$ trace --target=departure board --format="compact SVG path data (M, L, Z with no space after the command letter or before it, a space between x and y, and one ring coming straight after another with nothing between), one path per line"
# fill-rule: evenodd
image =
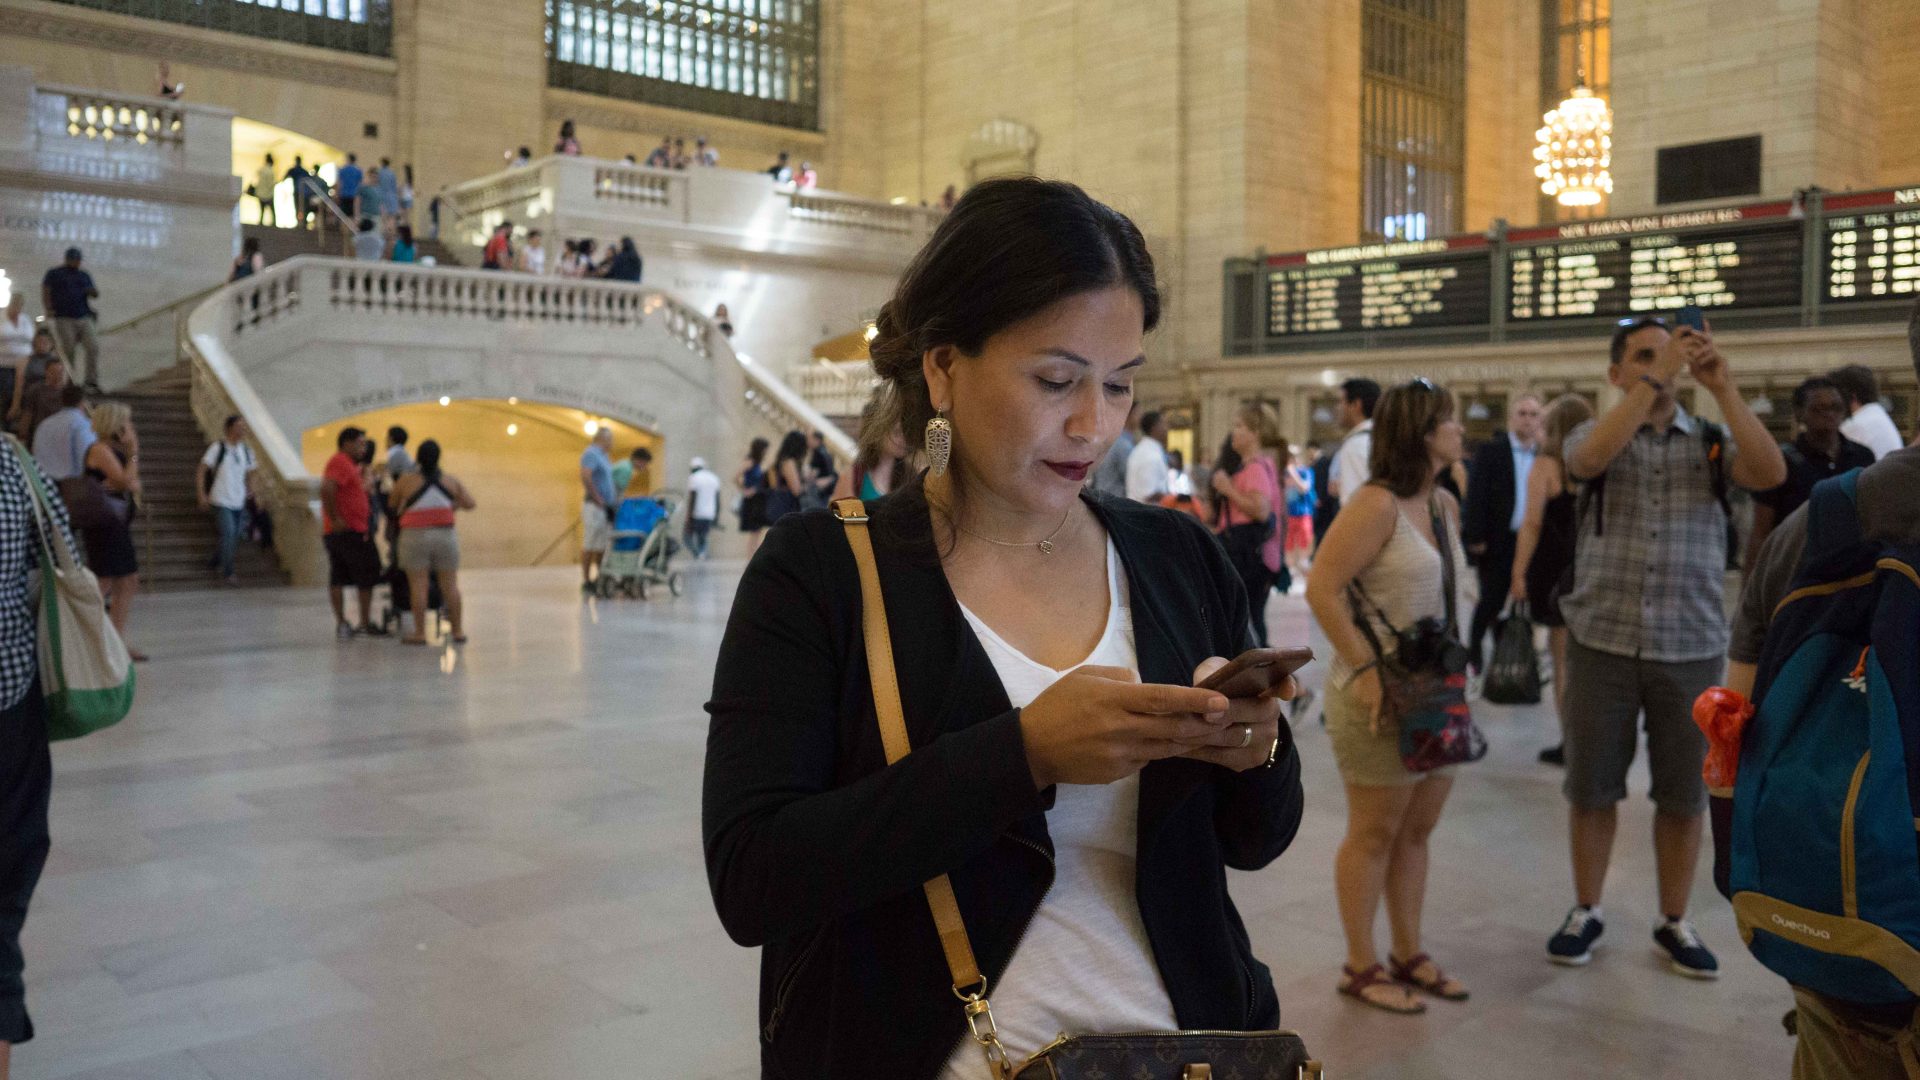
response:
M1829 196L1825 200L1822 297L1824 303L1848 303L1911 299L1920 293L1920 187Z
M1272 257L1267 260L1268 333L1274 336L1485 324L1490 319L1492 277L1487 238L1476 235L1426 241L1373 245Z
M1513 231L1508 238L1508 318L1514 322L1597 317L1619 318L1664 313L1692 303L1711 313L1715 310L1793 307L1802 300L1803 222L1790 214L1790 203L1777 204L1663 215L1648 218L1569 223L1561 226Z
M1920 185L1839 194L1808 188L1789 199L1515 228L1499 222L1487 233L1228 259L1224 351L1230 355L1374 347L1401 335L1434 344L1588 334L1618 319L1672 314L1685 305L1698 305L1724 329L1820 324L1822 309L1850 312L1844 322L1899 318L1920 295Z

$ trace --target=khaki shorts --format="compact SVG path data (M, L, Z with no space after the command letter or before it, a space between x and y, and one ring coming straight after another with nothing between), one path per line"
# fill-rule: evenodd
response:
M1424 772L1414 772L1405 768L1400 755L1398 731L1384 724L1380 734L1372 733L1369 713L1344 686L1336 687L1330 678L1325 694L1325 719L1337 766L1344 781L1352 785L1370 787L1412 786L1430 777L1451 776L1458 766L1445 766Z
M455 530L451 527L402 529L399 534L396 559L401 569L410 572L457 572L459 565L459 548Z
M1844 1015L1845 1006L1833 1007L1820 994L1795 986L1798 1039L1792 1073L1793 1080L1910 1080L1915 1074L1904 1065L1902 1044L1910 1045L1920 1033L1920 1013L1913 1014L1905 1025L1895 1025Z
M610 549L612 540L612 525L605 508L589 500L583 500L582 515L583 534L582 547L583 552L605 552Z
M1650 796L1661 813L1676 817L1697 816L1707 809L1707 793L1701 770L1707 751L1706 739L1692 718L1692 705L1700 693L1719 682L1724 672L1723 658L1667 663L1623 657L1591 649L1570 637L1567 645L1564 795L1574 807L1584 810L1607 809L1627 797L1627 776L1635 758L1643 715L1651 777Z

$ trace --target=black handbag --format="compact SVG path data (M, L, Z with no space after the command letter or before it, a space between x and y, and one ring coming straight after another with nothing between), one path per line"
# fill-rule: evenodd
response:
M1064 1033L1016 1065L999 1040L987 995L989 983L979 970L950 881L945 873L923 884L952 979L953 990L965 1012L971 1038L981 1047L992 1080L1218 1080L1233 1076L1277 1080L1320 1080L1323 1067L1309 1055L1301 1036L1291 1031L1169 1031L1077 1035ZM868 530L865 504L855 497L836 501L831 508L844 525L857 565L862 588L862 623L876 713L888 765L897 762L912 750L900 695L878 570Z
M1436 501L1429 505L1434 536L1441 560L1444 620L1427 617L1406 628L1396 628L1356 578L1346 591L1354 622L1374 654L1380 674L1382 718L1397 727L1402 765L1413 773L1480 760L1488 752L1485 737L1473 720L1466 696L1468 652L1458 639L1454 556L1448 524ZM1396 649L1389 656L1366 614L1366 608L1396 637Z
M1495 647L1486 674L1483 697L1489 702L1506 705L1538 704L1541 700L1542 682L1538 654L1534 644L1534 625L1525 602L1514 605L1509 613L1498 621L1495 632Z

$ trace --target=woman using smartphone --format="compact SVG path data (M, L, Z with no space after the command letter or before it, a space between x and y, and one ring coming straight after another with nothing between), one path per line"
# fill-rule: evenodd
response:
M1278 1021L1278 999L1227 892L1225 868L1260 869L1287 849L1301 817L1298 759L1278 715L1291 678L1267 695L1231 699L1194 685L1253 643L1245 593L1219 548L1189 515L1091 494L1083 484L1121 433L1160 303L1150 256L1135 224L1068 183L998 178L974 186L940 225L880 312L871 349L884 403L862 437L876 447L897 432L927 447L929 471L865 506L912 752L885 763L861 628L863 590L845 527L830 510L793 515L775 525L744 575L716 669L705 780L704 828L709 876L722 923L741 945L762 946L760 1035L766 1075L973 1080L984 1074L920 885L947 874L989 991L1000 1039L1015 1056L1039 1049L1059 1032L1189 1028L1258 1030Z

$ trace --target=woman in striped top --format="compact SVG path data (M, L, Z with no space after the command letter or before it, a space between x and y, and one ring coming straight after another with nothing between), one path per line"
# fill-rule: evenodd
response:
M455 510L473 510L477 504L464 486L454 477L440 470L441 448L435 439L421 442L416 455L418 470L398 478L389 499L399 525L396 562L407 573L414 624L413 633L402 640L407 644L425 644L424 617L432 576L437 573L451 628L451 640L456 644L464 643L462 600L457 581L459 550L454 528Z

